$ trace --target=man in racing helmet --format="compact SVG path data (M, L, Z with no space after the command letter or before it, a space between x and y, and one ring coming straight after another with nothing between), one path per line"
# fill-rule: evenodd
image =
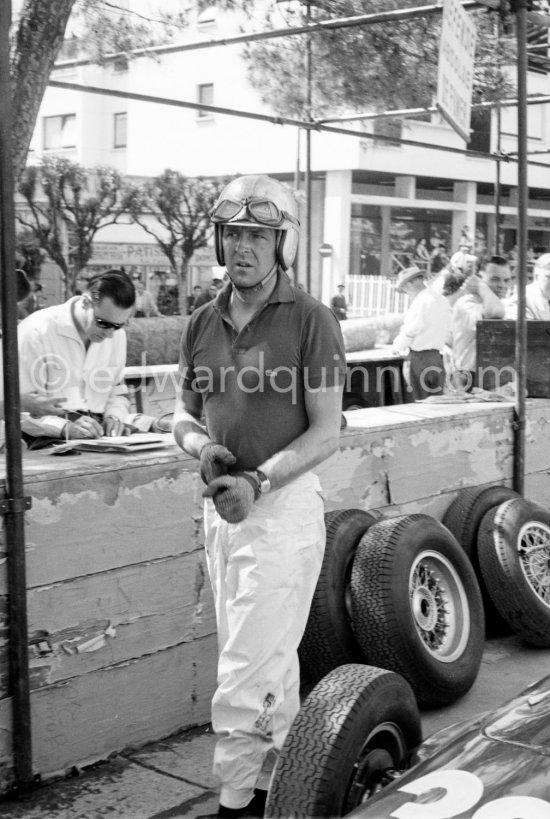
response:
M345 356L339 323L329 308L291 284L287 272L296 254L299 226L296 203L286 186L270 177L254 175L235 179L225 187L212 211L218 262L226 267L229 281L213 301L193 312L183 333L180 360L180 387L174 420L174 433L180 448L200 460L200 474L206 486L204 515L206 558L215 600L219 643L218 686L212 702L212 723L218 736L213 768L221 783L219 817L262 816L273 759L284 740L299 707L299 668L297 650L302 637L321 565L325 541L324 516L319 480L311 470L338 448Z

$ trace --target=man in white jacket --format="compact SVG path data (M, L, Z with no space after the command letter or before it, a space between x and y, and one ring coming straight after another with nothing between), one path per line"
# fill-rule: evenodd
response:
M492 256L486 264L480 276L473 275L468 278L463 286L463 293L453 305L451 325L453 374L455 385L470 391L473 386L481 386L479 375L476 370L476 323L483 319L503 319L505 314L505 307L503 300L507 294L511 279L511 272L507 260L500 256Z
M61 304L42 309L28 316L18 325L19 365L21 393L36 392L46 397L66 400L67 413L64 417L48 414L38 417L23 417L22 428L28 444L37 445L40 438L44 443L53 438L93 438L123 434L125 423L129 421L129 402L123 376L126 359L126 336L124 329L133 311L135 300L135 290L129 277L121 271L112 269L100 274L90 280L87 291Z
M529 320L550 320L550 252L540 256L534 263L533 282L527 285L525 290L526 302L526 318ZM506 310L506 318L517 319L517 293L507 301Z
M409 305L400 331L393 343L394 353L407 354L404 371L409 393L414 401L443 393L445 382L445 370L442 352L448 333L451 315L450 302L434 287L426 287L425 272L414 266L400 271L395 286L396 291L409 295Z

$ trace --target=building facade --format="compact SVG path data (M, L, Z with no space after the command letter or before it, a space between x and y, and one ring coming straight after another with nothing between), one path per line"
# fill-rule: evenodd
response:
M358 132L352 136L314 129L311 136L311 213L309 242L302 236L295 278L305 284L307 271L306 248L311 250L309 279L312 293L327 303L339 284L368 276L392 276L415 260L415 246L423 238L430 255L440 245L450 256L465 234L473 239L477 255L499 251L514 254L517 220L516 108L501 109L499 135L494 111L484 112L483 129L476 132L476 144L508 159L499 163L500 197L496 202L497 159L465 152L463 140L437 115L430 121L403 120L391 130L399 139L384 140L377 136L372 119L342 125ZM167 49L155 55L109 61L102 67L60 59L51 79L120 92L120 97L49 87L45 94L31 148L29 163L46 152L63 155L86 166L109 165L132 177L153 177L169 167L190 176L250 173L270 173L295 188L303 185L305 135L293 126L178 105L177 100L275 117L248 82L241 44L218 45L190 50ZM529 169L529 239L535 253L550 248L550 164L545 150L550 147L550 118L547 105L530 105L528 120L529 150L534 152ZM100 264L114 245L121 260L136 267L150 286L155 276L170 269L150 246L153 239L136 225L122 224L104 228L98 235L94 263ZM212 7L190 22L178 41L187 45L239 34L241 19ZM188 287L208 279L216 261L202 251L198 264L192 266ZM528 93L546 94L550 87L545 73L529 74ZM142 96L125 98L125 93Z

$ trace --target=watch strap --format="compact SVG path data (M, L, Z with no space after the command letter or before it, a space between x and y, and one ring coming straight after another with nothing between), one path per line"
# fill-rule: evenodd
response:
M244 471L239 474L250 484L254 491L254 500L256 501L260 497L261 493L260 479L256 472L250 472Z

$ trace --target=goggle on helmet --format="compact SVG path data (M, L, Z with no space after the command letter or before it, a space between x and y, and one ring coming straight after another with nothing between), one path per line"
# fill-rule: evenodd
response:
M281 183L267 176L253 175L235 179L225 187L210 214L215 227L215 242L217 258L220 265L225 265L222 242L224 225L229 224L241 226L260 226L277 230L279 234L276 248L277 260L281 267L286 270L292 265L296 254L299 232L299 221L297 217L297 205L290 191Z

